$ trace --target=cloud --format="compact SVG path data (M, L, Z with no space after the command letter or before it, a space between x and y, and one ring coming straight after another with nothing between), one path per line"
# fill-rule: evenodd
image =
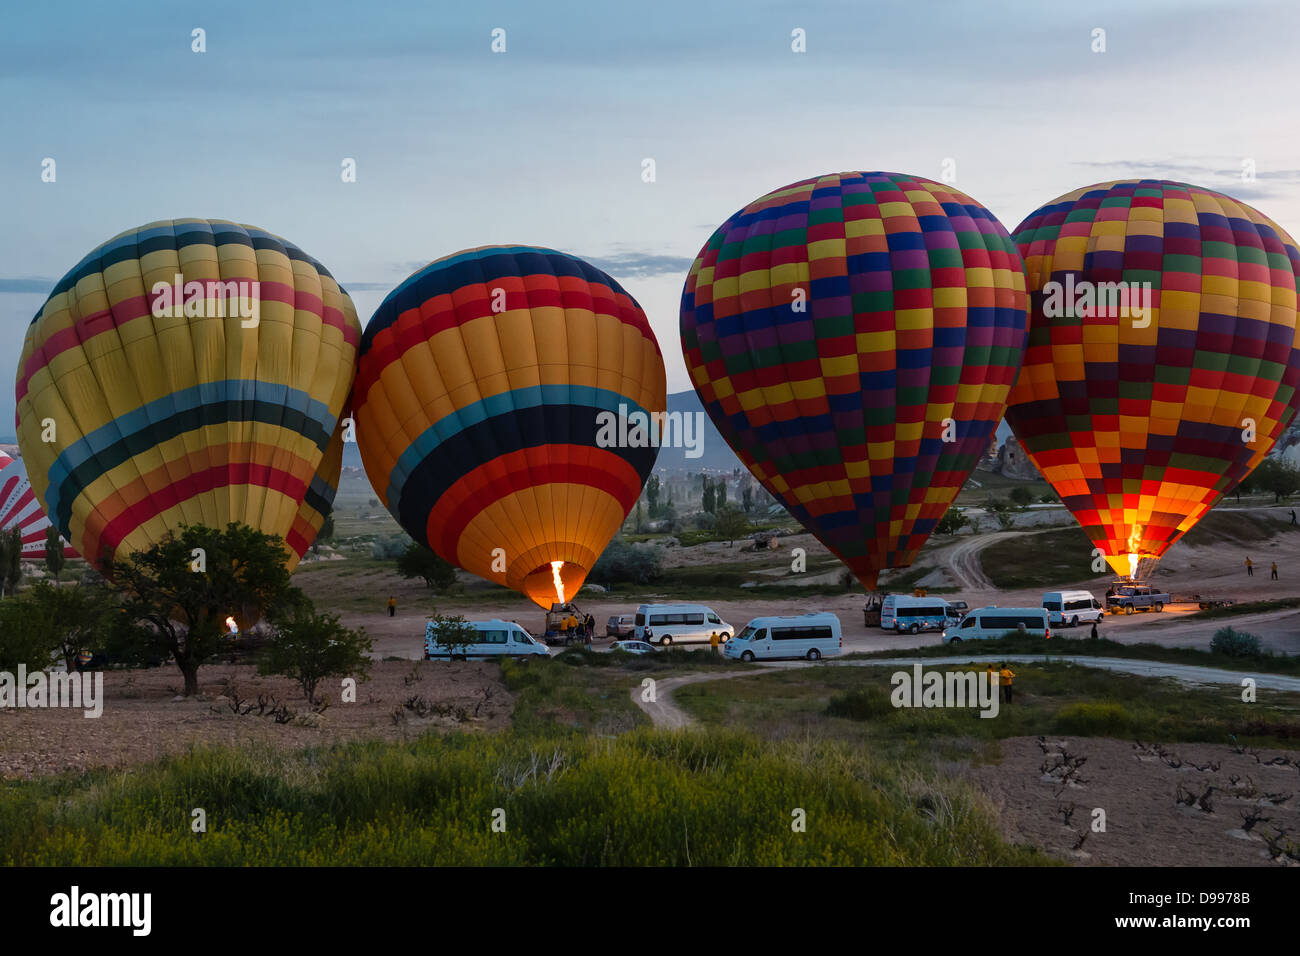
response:
M390 291L398 284L394 282L343 282L339 284L349 293L356 292L385 292Z
M686 275L694 261L693 257L686 257L640 252L621 252L605 256L579 256L586 261L608 273L615 278L647 278L666 275Z
M55 285L55 280L43 278L0 278L0 294L35 294L48 295Z

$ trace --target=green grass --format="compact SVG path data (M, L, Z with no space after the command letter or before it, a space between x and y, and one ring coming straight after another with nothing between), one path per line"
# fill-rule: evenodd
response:
M1265 541L1281 533L1300 531L1300 527L1292 527L1289 518L1290 505L1276 505L1276 514L1244 511L1213 511L1201 518L1193 528L1179 540L1193 546L1224 544L1245 545Z
M1212 608L1195 612L1190 616L1205 619L1211 619L1244 615L1263 613L1300 607L1300 597L1286 598L1239 603L1234 605Z
M1247 704L1240 701L1240 687L1210 686L1189 691L1175 681L1104 671L1066 663L1015 664L1015 699L993 718L981 718L976 709L893 707L890 702L892 668L825 667L809 670L771 672L754 677L679 687L673 698L694 717L709 726L749 729L769 739L811 736L865 743L869 749L900 759L915 759L920 753L958 760L995 752L986 746L1004 738L1053 734L1139 738L1144 740L1228 742L1231 733L1244 745L1293 747L1300 736L1300 694L1269 692L1259 702ZM940 670L984 670L984 665L940 666Z
M939 643L919 647L850 654L846 658L919 658L1040 654L1045 657L1066 656L1091 656L1146 660L1241 671L1300 676L1300 657L1268 651L1253 657L1232 657L1194 648L1174 647L1144 643L1124 644L1104 638L1097 639L1064 637L1058 629L1050 640L1027 636L965 642L955 646Z
M994 542L979 554L982 569L999 590L1047 587L1084 580L1096 576L1092 569L1094 545L1080 527L1071 527L1023 535ZM1107 568L1106 579L1114 576Z
M255 866L336 865L663 865L1030 865L1051 863L1036 851L1005 844L984 799L959 781L936 780L827 740L774 743L735 730L668 733L640 730L615 739L536 738L517 734L428 736L407 743L359 743L287 753L255 748L198 750L126 773L108 772L0 784L0 865ZM194 807L207 813L207 833L194 834L189 827ZM791 828L796 810L807 818L803 833Z

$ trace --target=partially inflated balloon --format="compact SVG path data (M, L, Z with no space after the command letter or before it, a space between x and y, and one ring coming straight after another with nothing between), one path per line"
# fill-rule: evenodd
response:
M33 493L21 458L15 459L0 451L0 531L8 532L15 528L19 529L22 539L21 558L29 560L43 561L46 556L46 539L50 522ZM76 557L76 551L65 545L62 549L65 557Z
M1030 344L1007 418L1027 453L1117 573L1134 575L1143 561L1157 559L1264 458L1296 413L1300 375L1297 330L1297 278L1300 274L1300 251L1287 233L1255 209L1211 190L1174 182L1143 180L1102 184L1075 190L1034 211L1015 231L1025 261L1032 304Z
M33 487L56 526L79 552L98 565L107 554L120 561L186 523L221 528L235 520L286 540L290 568L314 538L323 516L318 509L339 474L327 454L352 382L360 328L352 302L324 267L291 243L253 227L222 221L189 219L154 223L124 233L96 248L60 281L28 329L16 379L18 438Z
M385 299L364 331L353 403L358 443L369 479L390 512L415 540L464 569L522 592L543 607L574 594L637 500L658 451L625 427L608 425L666 409L665 369L657 343L641 308L611 277L576 257L537 247L505 246L465 250L430 264L407 279Z
M1027 321L1022 262L1004 227L983 206L956 190L921 178L884 172L853 172L808 179L766 195L733 215L711 237L690 270L681 302L681 338L690 377L717 428L755 476L869 588L875 588L880 570L909 566L989 444L1023 356Z

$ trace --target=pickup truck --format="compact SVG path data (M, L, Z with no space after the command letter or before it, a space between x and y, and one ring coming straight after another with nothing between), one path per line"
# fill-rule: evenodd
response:
M1166 604L1171 603L1171 598L1169 594L1151 586L1133 584L1119 587L1114 593L1106 595L1106 609L1108 613L1115 614L1122 613L1131 614L1138 610L1149 610L1161 612Z

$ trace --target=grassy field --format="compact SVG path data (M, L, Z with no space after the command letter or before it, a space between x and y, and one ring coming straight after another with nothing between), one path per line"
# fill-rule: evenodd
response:
M1005 590L1050 586L1065 581L1079 581L1095 575L1092 569L1094 545L1080 527L1071 527L1024 535L995 542L980 553L981 567L997 588ZM1111 574L1108 568L1105 575L1108 580Z
M1300 737L1300 695L1269 691L1267 702L1243 703L1235 686L1200 688L1193 694L1174 681L1097 670L1064 663L1016 664L1015 699L993 719L979 718L977 710L896 708L889 701L891 668L826 667L785 671L679 688L674 699L694 717L710 726L747 729L771 740L807 735L868 744L869 749L900 758L922 752L946 759L958 759L972 751L992 760L997 749L988 745L1004 738L1050 734L1115 737L1167 742L1186 741L1228 742L1231 733L1241 745L1295 747ZM985 665L944 666L940 670L983 670Z
M1245 673L1258 672L1294 676L1300 676L1300 657L1269 653L1234 657L1198 649L1145 643L1125 644L1102 638L1095 639L1062 637L1059 630L1056 635L1047 641L1030 636L1005 638L964 643L956 649L949 645L940 643L918 647L847 655L846 659L915 657L919 659L971 655L1043 655L1045 660L1053 656L1092 656L1154 661L1241 671Z
M1039 502L1045 497L1056 501L1056 494L1045 480L1026 481L1008 478L991 472L975 471L971 475L956 498L955 504L961 507L980 507L994 499L1005 500L1013 488L1025 488L1032 494L1035 502Z

